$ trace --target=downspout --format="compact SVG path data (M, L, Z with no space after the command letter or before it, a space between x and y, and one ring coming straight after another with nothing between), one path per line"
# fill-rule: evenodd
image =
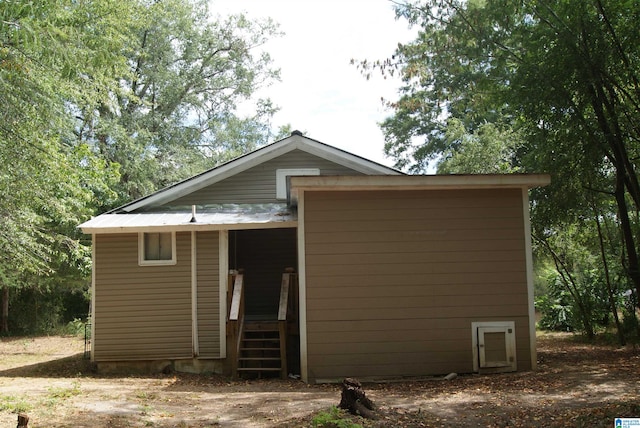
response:
M228 311L227 304L228 276L229 271L228 248L228 230L219 230L219 246L218 250L219 254L219 315L220 337L220 358L225 359L227 355L226 324Z
M191 293L192 315L192 335L193 357L199 357L199 345L198 322L198 313L197 309L198 303L197 292L198 294L197 281L197 236L196 231L191 231Z
M530 349L531 355L531 367L534 371L537 367L536 332L535 320L534 283L531 229L530 212L528 188L522 187L522 203L524 226L525 250L526 272L528 307Z
M297 230L298 236L298 264L299 276L298 280L299 286L299 316L300 350L300 361L301 377L303 381L308 383L309 378L308 373L307 342L307 324L306 293L306 261L305 238L305 214L304 191L299 190L297 210L298 210L298 226Z
M90 350L90 359L93 363L96 360L94 355L95 351L96 337L95 333L96 323L95 311L96 293L96 235L94 232L92 235L92 263L91 286L91 315L90 313L91 321L91 336L90 340L91 345Z

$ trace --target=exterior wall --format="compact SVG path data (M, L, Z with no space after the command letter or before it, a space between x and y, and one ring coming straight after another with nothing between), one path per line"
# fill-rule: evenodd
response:
M196 233L197 251L197 305L199 356L205 358L220 358L220 300L219 283L220 279L219 272L219 232L200 232Z
M192 358L191 283L191 250L189 233L177 233L177 264L170 266L138 266L138 234L122 234L95 235L95 254L94 265L95 275L93 356L95 361L140 360L150 360L184 358Z
M475 321L515 321L517 364L519 370L531 369L524 225L521 189L502 190L384 191L356 192L306 192L304 196L304 237L306 256L306 321L308 380L356 376L428 375L473 372L471 323Z
M214 204L253 204L283 202L276 199L276 169L306 168L320 168L320 175L361 175L361 173L300 150L294 150L283 155L254 167L200 190L173 201L168 205L177 206L184 206Z

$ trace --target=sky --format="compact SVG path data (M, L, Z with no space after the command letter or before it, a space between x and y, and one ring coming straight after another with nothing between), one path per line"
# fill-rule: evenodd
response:
M264 48L271 56L275 66L281 70L281 81L258 93L260 97L268 96L281 110L274 116L273 123L275 129L282 125L291 124L292 129L301 131L308 137L389 166L393 166L393 160L383 156L384 138L378 123L391 114L383 107L382 98L395 100L400 82L394 79L385 79L376 73L367 81L350 59L374 61L390 57L398 43L413 40L418 30L411 30L405 20L396 20L391 1L385 0L211 0L211 12L225 16L232 13L244 12L251 19L271 17L285 34L268 42Z

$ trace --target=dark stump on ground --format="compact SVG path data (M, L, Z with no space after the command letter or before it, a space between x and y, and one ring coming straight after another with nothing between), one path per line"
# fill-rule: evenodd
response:
M367 398L360 382L354 378L345 378L342 383L342 391L340 403L338 407L345 410L349 411L351 414L361 416L368 419L376 419L375 406L371 400Z
M21 428L28 427L29 418L27 414L21 413L17 415L19 416L18 417L17 419L18 423L17 428Z

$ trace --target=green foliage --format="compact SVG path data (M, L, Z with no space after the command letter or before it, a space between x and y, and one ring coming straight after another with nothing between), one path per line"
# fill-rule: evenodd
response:
M136 14L128 19L135 24L123 53L129 68L114 76L119 81L119 88L107 101L79 106L77 127L80 140L90 145L103 159L119 165L121 174L117 190L121 203L143 196L264 144L273 137L270 127L270 118L277 109L269 100L258 100L252 114L242 116L238 112L239 105L248 102L257 89L280 77L278 71L272 69L270 56L255 51L270 38L278 34L276 25L270 20L252 22L242 15L213 19L204 0L170 0L159 2L140 2Z
M414 172L424 172L431 163L438 162L438 173L549 172L552 176L552 185L531 191L533 230L538 239L537 263L555 268L557 277L549 285L549 297L537 301L550 311L545 323L562 326L561 313L571 314L571 324L591 336L596 327L604 322L603 310L616 322L621 302L620 291L629 288L640 294L640 263L637 214L640 207L640 182L637 171L640 166L640 74L640 34L637 30L640 3L627 1L565 0L554 2L531 0L508 2L496 0L465 1L453 0L415 0L397 4L396 14L421 30L415 40L399 46L389 60L358 64L365 75L375 69L385 74L399 75L403 83L396 100L388 103L392 113L382 124L386 153L395 160L396 166Z
M83 319L85 321L89 311L89 295L84 291L58 287L48 289L36 286L30 286L14 290L10 297L10 310L11 316L9 322L10 331L14 334L22 335L45 334L57 334L84 335Z
M84 337L87 332L87 323L84 319L76 318L67 323L59 334L65 335L72 336Z
M71 107L107 98L107 89L118 87L110 74L125 66L125 60L115 53L122 51L122 30L130 3L105 0L90 2L27 2L8 0L0 5L0 105L0 162L4 165L0 177L0 255L0 287L16 288L38 285L47 287L76 286L89 269L90 250L79 238L76 225L93 214L92 203L99 198L109 199L111 182L116 175L112 166L96 158L86 145L76 144L73 122L75 113ZM60 273L54 280L50 276L54 271ZM45 286L42 278L50 277Z
M622 293L622 318L623 316L622 326L625 336L640 339L640 325L637 314L638 302L637 296L634 290L628 290Z
M520 137L510 129L501 130L493 124L487 123L480 125L474 133L469 133L461 120L453 118L447 122L445 137L448 146L441 155L437 170L438 174L471 173L478 174L501 173L512 173L517 172L519 168L515 165L515 155L517 147L521 144Z
M542 315L539 325L540 328L550 330L578 331L592 337L598 329L608 326L609 319L608 315L610 310L605 291L600 285L596 270L591 270L579 265L572 268L571 276L575 278L573 283L568 283L555 268L548 269L546 277L548 292L536 299L536 305Z
M271 68L269 56L255 51L278 32L271 21L251 22L242 15L215 19L208 13L205 0L181 1L112 0L36 2L7 0L0 3L0 121L0 217L0 289L11 288L10 297L21 288L37 288L49 293L86 289L91 260L90 240L76 226L95 214L166 185L265 143L272 135L270 117L277 108L268 100L259 101L251 114L237 115L237 106L250 100L256 89L278 78L278 72ZM45 331L66 320L61 308L50 306L54 299L46 299L49 315L32 322L21 315L11 325L21 330ZM21 299L18 295L13 301L12 310Z
M549 294L543 294L537 297L535 301L535 306L541 315L541 319L538 323L537 328L542 330L557 331L573 331L574 328L571 321L573 317L570 306L566 302L570 300L569 296L564 295L565 293L560 292L561 297L557 298Z
M313 419L311 425L315 428L362 428L362 425L354 423L351 417L344 411L333 405L329 410L318 413Z

